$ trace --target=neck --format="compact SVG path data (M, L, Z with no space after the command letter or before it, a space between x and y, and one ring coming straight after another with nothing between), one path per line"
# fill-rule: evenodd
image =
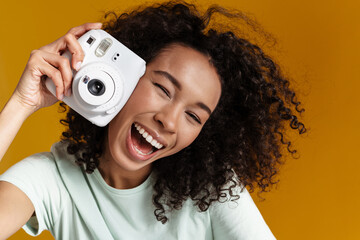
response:
M117 189L130 189L138 186L144 182L151 173L151 164L148 165L140 169L135 171L131 171L121 168L115 161L111 161L109 157L108 158L106 152L102 158L101 156L98 169L106 183L110 186Z

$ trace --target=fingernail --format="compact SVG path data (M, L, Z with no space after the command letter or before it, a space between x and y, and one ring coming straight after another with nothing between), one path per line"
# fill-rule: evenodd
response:
M66 92L65 96L66 95L68 98L71 94L71 89L69 88Z
M95 23L100 27L102 27L102 23L101 22L97 22L99 23Z
M78 71L79 71L80 68L82 63L81 61L80 61L76 63L75 70Z
M63 94L60 94L58 99L61 101L63 100L64 96Z

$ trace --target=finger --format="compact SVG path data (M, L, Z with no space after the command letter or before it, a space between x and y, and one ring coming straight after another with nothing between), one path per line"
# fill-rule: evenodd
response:
M73 34L67 33L64 37L65 42L72 56L71 64L72 68L78 71L84 58L84 54L83 50L81 46Z
M81 36L86 32L93 29L98 29L102 27L102 23L85 23L85 24L75 27L69 30L67 34L64 36L49 44L40 48L42 50L55 53L59 53L65 50L67 47L64 37L67 35L73 35L75 39L79 38Z
M58 64L57 66L60 71L63 78L64 91L64 95L69 96L71 95L72 84L73 74L71 69L69 60L67 58L60 56L60 59L58 59ZM55 55L56 58L59 56ZM56 64L56 62L53 63Z
M57 69L47 64L42 64L40 65L39 66L39 71L44 75L48 76L53 82L56 88L56 97L58 100L62 101L64 96L63 91L64 88L62 79L61 72ZM43 77L42 79L44 79Z
M58 69L61 73L64 88L63 93L64 95L69 96L71 93L72 80L73 74L71 69L69 60L65 57L50 53L44 52L43 55L43 59L50 64Z
M71 59L72 64L72 68L78 71L82 62L84 57L84 53L82 48L80 44L74 35L70 33L68 33L62 37L57 43L59 45L54 45L50 44L39 49L39 50L44 51L51 53L54 53L59 54L59 51L56 49L66 49L66 48L70 51L72 60Z
M68 33L70 33L76 36L77 38L81 36L86 32L93 29L100 29L102 27L102 23L86 23L79 26L73 28L68 31Z
M56 97L60 100L62 100L65 93L71 88L72 74L69 61L67 58L51 53L44 51L38 50L37 55L42 58L38 66L39 70L43 75L47 75L53 81L56 88Z

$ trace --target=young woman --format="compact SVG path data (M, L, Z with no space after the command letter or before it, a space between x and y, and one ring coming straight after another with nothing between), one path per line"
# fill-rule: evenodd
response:
M170 2L141 9L114 17L106 22L102 28L147 61L146 71L125 106L107 126L102 128L93 125L71 109L62 123L68 126L61 142L54 144L50 152L33 155L15 165L0 177L0 239L5 239L22 227L31 235L40 234L43 229L50 230L56 239L267 239L275 239L248 193L246 187L252 190L258 186L263 192L272 185L282 159L281 149L284 145L291 153L290 144L282 138L287 125L301 133L305 131L304 125L296 117L301 111L287 80L280 73L278 66L257 46L227 30L210 28L214 12L236 20L245 18L240 12L232 13L220 7L211 7L202 15L191 4ZM88 23L70 30L66 35L52 43L32 52L26 67L17 87L0 115L0 156L2 157L26 118L41 108L49 106L71 94L72 68L78 69L84 56L77 39L88 30L100 28L102 24ZM56 85L56 99L44 88L43 79L45 75L50 77ZM71 63L59 54L68 48L73 56Z

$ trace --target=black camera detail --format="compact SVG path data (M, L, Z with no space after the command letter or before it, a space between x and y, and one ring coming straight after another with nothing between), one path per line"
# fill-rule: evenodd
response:
M87 41L88 44L91 45L95 39L94 38L90 36Z
M105 90L105 86L103 82L97 79L93 79L89 81L88 86L87 86L90 93L95 96L100 96L104 94Z

